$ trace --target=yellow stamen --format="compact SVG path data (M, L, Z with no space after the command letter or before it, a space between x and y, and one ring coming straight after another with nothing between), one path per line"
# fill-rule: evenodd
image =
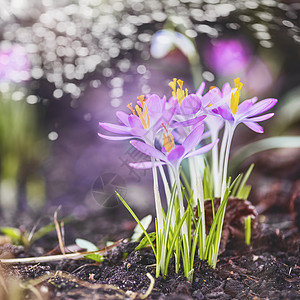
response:
M178 99L179 106L180 106L183 100L187 95L188 97L188 91L187 89L183 90L183 81L179 79L173 78L173 81L170 82L169 85L172 89L172 95L173 97ZM176 83L178 84L179 88L176 89Z
M177 82L181 90L182 90L183 85L183 81L179 79L178 81L177 79Z
M172 135L173 134L169 134L167 137L164 133L163 136L163 143L165 148L167 152L169 152L175 147L174 143L174 139Z
M135 107L136 113L137 111L138 117L139 117L144 128L146 129L147 127L146 121L143 115L142 109L137 105Z
M144 100L145 102L146 100L144 95L141 95L136 98L139 100L142 104Z
M166 132L166 133L167 134L163 133L163 144L167 152L170 152L175 146L173 135L167 131L169 130L167 128L162 122L162 125Z
M215 88L215 86L211 86L210 89L211 90Z
M136 114L136 113L133 108L132 103L128 104L127 106L131 111L135 116Z
M150 127L150 120L148 112L148 110L147 106L145 102L143 102L143 112L144 118L146 122L146 127L145 129Z
M233 114L236 114L239 102L240 94L241 89L243 85L240 81L240 78L236 78L234 81L235 85L235 88L237 88L237 90L234 95L232 93L231 96L231 103L230 107Z
M128 104L127 107L131 110L134 115L137 115L138 113L138 117L139 117L144 128L145 129L151 128L150 127L150 120L146 103L145 104L146 99L144 95L141 95L136 98L141 102L142 108L138 105L135 106L135 110L133 108L132 103ZM134 111L136 110L136 112ZM135 113L137 112L137 114Z
M175 78L172 79L174 80L170 82L169 85L172 89L172 95L175 99L176 97L176 83L177 79Z
M183 90L178 88L177 91L177 95L179 106L181 106L181 104L184 98L185 98L185 94Z

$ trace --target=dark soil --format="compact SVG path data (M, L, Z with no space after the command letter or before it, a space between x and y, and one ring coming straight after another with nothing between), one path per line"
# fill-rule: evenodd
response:
M229 238L227 244L225 252L220 255L216 270L211 269L204 261L196 260L194 278L192 283L188 282L182 273L175 274L172 261L167 278L157 277L149 299L289 299L300 299L300 269L299 252L300 244L298 230L289 214L270 214L262 217L261 231L259 237L252 241L251 247L246 246L242 240ZM155 278L155 258L150 248L134 251L137 244L124 240L119 246L109 252L106 259L100 264L90 260L63 260L58 262L24 265L19 264L8 267L1 264L6 278L10 276L15 277L23 281L23 285L33 287L48 299L94 299L139 298L146 292L150 285L150 281L146 274L150 273ZM129 236L132 223L125 221L119 223L119 232L115 236L122 235ZM7 250L18 256L23 256L22 247L11 247ZM36 299L34 293L29 289L25 294L31 299ZM74 227L90 226L88 221L77 223ZM102 226L109 220L102 217L98 219ZM41 249L34 246L31 250L32 254Z

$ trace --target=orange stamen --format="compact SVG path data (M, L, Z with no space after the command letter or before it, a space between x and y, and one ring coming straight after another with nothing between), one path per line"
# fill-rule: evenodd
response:
M163 133L163 144L167 152L170 152L175 146L173 135L167 131L169 130L167 128L162 122L162 125L166 132L166 133L167 134Z
M136 112L134 111L132 103L129 103L127 106L131 111L135 116L136 114Z

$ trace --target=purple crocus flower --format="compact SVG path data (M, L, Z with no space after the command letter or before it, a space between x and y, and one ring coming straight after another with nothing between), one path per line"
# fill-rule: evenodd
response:
M226 76L238 73L245 69L249 64L251 60L252 56L251 50L247 42L241 39L217 39L219 40L214 40L213 44L207 46L204 53L207 64L217 73L222 76Z
M123 125L120 125L100 122L99 125L103 128L110 132L118 134L118 136L110 136L99 133L97 134L101 137L110 140L123 140L135 138L140 138L149 144L153 144L156 134L161 127L161 123L170 123L176 109L166 101L166 97L161 98L155 94L147 96L147 99L142 95L138 97L138 104L133 109L132 102L127 106L132 112L132 114L128 114L122 111L118 111L116 115Z
M204 125L202 124L193 129L193 130L185 139L181 145L175 145L173 137L171 133L167 133L167 135L164 135L164 145L161 151L152 146L136 140L131 141L131 143L135 148L141 152L158 160L159 161L154 162L146 161L148 162L130 163L129 165L134 168L139 169L146 169L151 168L154 166L158 166L167 164L171 166L176 173L179 168L180 163L186 158L206 153L214 147L218 141L217 140L200 148L195 150L195 148L201 139L204 131Z
M252 130L258 133L263 133L263 129L257 122L263 121L268 119L272 117L275 113L269 113L261 116L257 116L265 112L273 107L279 100L273 98L269 98L262 100L257 103L257 97L243 101L240 105L239 103L240 91L243 85L240 81L240 78L235 78L235 92L229 99L228 97L224 98L222 102L218 102L211 110L216 116L218 115L220 116L231 125L233 129L240 123L243 123Z

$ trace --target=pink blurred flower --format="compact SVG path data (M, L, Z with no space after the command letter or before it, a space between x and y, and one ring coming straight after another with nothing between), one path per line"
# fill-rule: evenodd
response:
M205 51L206 63L216 72L220 75L225 76L231 75L244 70L249 63L252 57L251 51L249 45L245 42L241 40L237 39L219 39L221 40L214 41L212 45L208 46Z
M13 82L20 82L28 80L30 77L29 68L30 70L30 64L28 55L25 49L21 46L16 44L17 45L0 45L0 81Z

